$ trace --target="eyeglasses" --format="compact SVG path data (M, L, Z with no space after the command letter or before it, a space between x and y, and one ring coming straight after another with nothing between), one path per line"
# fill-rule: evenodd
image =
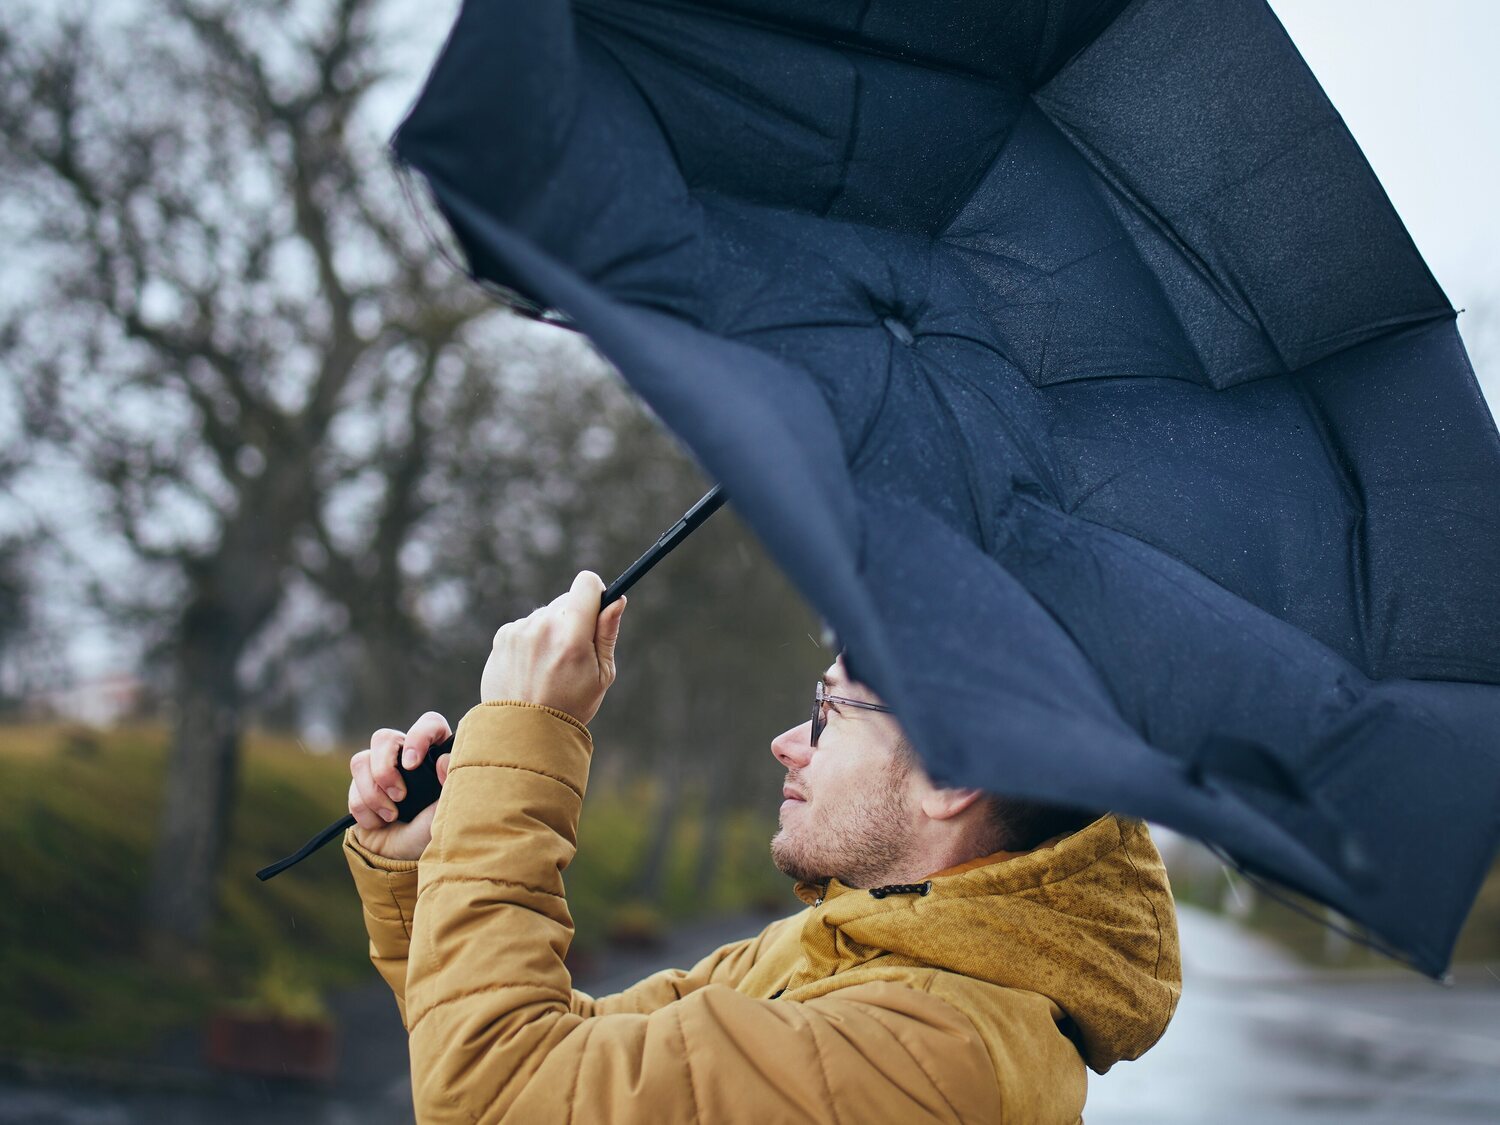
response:
M877 712L892 713L894 709L883 705L827 694L822 679L816 682L814 703L812 710L810 745L815 747L822 732L826 725L826 707L829 702Z

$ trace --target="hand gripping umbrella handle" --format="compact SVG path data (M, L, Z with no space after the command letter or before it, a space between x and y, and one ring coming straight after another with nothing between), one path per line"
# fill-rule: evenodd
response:
M720 486L716 486L705 495L675 524L660 536L655 544L608 586L601 597L600 611L622 596L644 575L723 505L725 500ZM438 799L440 788L436 773L436 759L453 748L454 735L432 747L417 766L407 771L398 761L397 766L406 788L406 795L397 805L397 820L404 823L413 820L420 812ZM293 866L322 847L356 822L352 815L346 815L320 832L294 853L256 872L257 879L264 881Z

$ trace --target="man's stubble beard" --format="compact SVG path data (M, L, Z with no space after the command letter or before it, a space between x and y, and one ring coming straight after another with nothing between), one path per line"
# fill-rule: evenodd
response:
M881 788L868 799L842 808L837 816L816 826L816 839L811 839L813 826L804 822L795 835L782 826L770 841L772 860L784 874L798 881L825 885L832 877L849 887L866 888L888 882L887 873L900 868L909 848L910 836L904 799L909 770L896 763Z

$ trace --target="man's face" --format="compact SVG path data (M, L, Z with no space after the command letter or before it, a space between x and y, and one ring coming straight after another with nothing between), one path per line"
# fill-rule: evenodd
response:
M910 847L919 809L912 762L901 741L901 729L892 715L828 703L826 723L816 747L810 746L811 722L784 731L770 744L773 755L788 769L779 828L771 843L772 859L783 872L796 879L820 883L832 877L854 888L877 885L882 874L898 864ZM850 680L840 658L823 674L826 693L876 703L881 701L868 689Z

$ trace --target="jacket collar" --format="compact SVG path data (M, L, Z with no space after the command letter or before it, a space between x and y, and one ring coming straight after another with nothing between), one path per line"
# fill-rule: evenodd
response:
M832 880L826 885L799 883L796 893L810 905L801 934L802 965L794 984L827 977L885 957L888 963L931 967L1004 987L1031 990L1050 997L1076 1025L1085 1060L1100 1074L1119 1058L1136 1058L1163 1033L1180 995L1180 968L1174 908L1165 870L1144 823L1108 815L1073 833L1028 852L957 867L930 877L928 894L892 893L882 897Z

